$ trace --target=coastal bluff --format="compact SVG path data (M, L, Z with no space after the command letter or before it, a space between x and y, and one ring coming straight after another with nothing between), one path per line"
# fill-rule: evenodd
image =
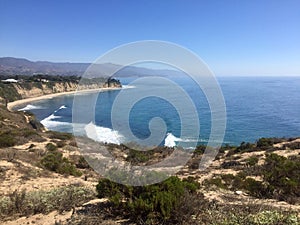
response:
M85 90L105 88L121 88L122 86L121 82L116 79L107 79L109 80L95 82L92 80L88 80L80 81L76 80L68 81L65 80L61 81L51 81L47 80L31 81L30 82L26 81L22 81L11 83L6 83L0 82L0 104L4 105L10 102L23 99L34 98L46 95L61 93L67 92L71 92Z

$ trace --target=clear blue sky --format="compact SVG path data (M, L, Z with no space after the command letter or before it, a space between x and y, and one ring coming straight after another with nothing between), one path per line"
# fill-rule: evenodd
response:
M216 74L223 75L300 75L300 0L271 1L262 0L209 0L205 1L193 0L108 0L91 1L55 0L50 1L32 0L0 0L0 56L23 57L34 61L39 60L79 62L91 62L107 51L119 45L134 41L145 40L161 40L173 42L186 47L200 56Z

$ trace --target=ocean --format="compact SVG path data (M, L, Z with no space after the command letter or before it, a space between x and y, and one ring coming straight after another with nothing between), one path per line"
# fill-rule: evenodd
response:
M262 137L300 137L300 77L228 77L217 77L225 100L226 108L226 129L223 144L238 145L242 142L254 142ZM208 140L211 130L211 110L204 93L191 80L184 77L171 78L177 84L186 91L193 102L198 114L197 118L200 125L200 135L196 139L194 133L181 137L182 119L174 105L166 100L153 95L140 100L130 109L129 116L125 122L121 118L112 118L111 113L114 102L121 90L116 90L101 92L81 93L75 97L80 98L83 103L86 99L97 98L95 109L95 117L94 121L98 135L97 140L104 142L117 144L131 142L130 136L125 133L122 133L123 129L115 129L112 124L129 124L132 134L137 138L143 140L152 135L149 126L151 119L159 117L164 121L166 129L159 144L167 146L174 146L179 143L185 143L185 147L192 146L196 144L205 144ZM72 119L73 94L33 102L27 105L19 106L19 110L31 111L44 126L51 130L67 132L73 132ZM123 85L122 92L130 96L138 91L142 95L146 88L143 84L131 85L133 78L120 78ZM153 94L163 89L168 95L168 89L162 85L152 84ZM170 100L180 102L181 98L177 97L174 93L170 93ZM162 127L152 124L153 131L159 131ZM82 105L82 115L85 114L86 107ZM195 121L189 120L191 128ZM189 112L182 116L189 117ZM119 111L122 115L122 106ZM81 135L86 135L83 130Z

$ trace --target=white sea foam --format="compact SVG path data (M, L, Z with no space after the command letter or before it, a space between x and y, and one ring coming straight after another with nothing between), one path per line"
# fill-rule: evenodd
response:
M27 111L37 109L42 109L44 108L40 106L36 106L34 105L29 104L24 107L20 109L17 110L20 111Z
M60 116L56 116L55 113L56 113L60 110L67 108L65 105L62 105L61 107L54 111L54 113L40 121L45 127L50 129L58 126L70 126L71 128L71 123L66 122L56 121L54 120L56 119L63 118Z
M66 109L68 107L64 105L63 105L58 109Z
M167 135L165 139L165 144L163 144L167 147L174 147L178 144L175 142L190 143L196 143L197 145L198 141L202 142L200 141L206 142L207 140L198 139L184 138L179 138L175 136L171 133L167 133Z
M55 119L58 119L62 117L60 116L56 116L53 114L51 114L51 115L40 121L46 128L51 128L64 125L64 126L69 125L67 126L71 126L71 123L58 121L55 121Z
M122 85L122 89L129 89L136 88L136 86L132 85Z
M64 122L58 121L56 120L63 117L58 116L54 115L59 111L68 108L64 105L62 105L49 116L42 120L41 122L45 127L50 129L53 128L62 127L60 126L66 127L71 131L73 127L75 134L85 135L90 138L96 141L103 142L119 144L124 140L124 137L117 131L115 131L109 128L94 125L93 123L89 123L88 125L82 124L73 124L69 122Z
M168 133L165 139L165 144L163 144L167 147L174 147L176 146L176 142L178 141L181 141L181 139L177 137L175 137L172 133Z
M68 108L64 105L61 106L61 107L54 111L54 113L58 112L60 110Z
M113 130L109 128L98 126L94 125L92 122L90 123L84 127L87 137L99 142L104 142L117 144L121 144L124 139L124 135L123 137L118 131Z

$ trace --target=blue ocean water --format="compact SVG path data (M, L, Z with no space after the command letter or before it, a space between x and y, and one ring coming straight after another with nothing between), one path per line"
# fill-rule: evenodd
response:
M219 77L217 79L221 88L225 100L227 116L227 122L224 143L237 145L244 141L254 142L261 137L295 137L300 136L300 77ZM183 77L171 78L175 82L187 92L194 103L197 110L200 126L200 135L198 141L187 136L179 140L181 128L181 119L176 109L171 103L161 98L150 96L139 101L131 109L128 120L132 132L137 138L144 139L150 136L149 122L152 118L159 117L163 119L166 125L167 131L161 144L171 146L175 144L180 140L188 144L197 141L204 144L208 139L211 131L211 111L209 105L205 96L192 80ZM74 95L66 95L49 99L33 102L31 104L20 107L21 110L29 110L34 113L39 120L49 129L59 131L72 132L72 108ZM95 120L100 141L117 143L128 142L127 135L117 130L112 130L112 124L111 111L114 101L120 92L120 90L114 90L99 93L95 92L91 93L83 93L78 96L83 102L92 97L98 96L95 112ZM145 88L141 85L131 87L125 85L132 81L132 78L124 78L120 80L126 87L121 91L125 91L130 95L133 89L138 90L142 93ZM168 89L156 85L152 87L154 92L164 89L168 93ZM176 101L180 101L179 97L173 95L169 97ZM83 105L82 114L87 109ZM125 121L117 121L120 125Z

